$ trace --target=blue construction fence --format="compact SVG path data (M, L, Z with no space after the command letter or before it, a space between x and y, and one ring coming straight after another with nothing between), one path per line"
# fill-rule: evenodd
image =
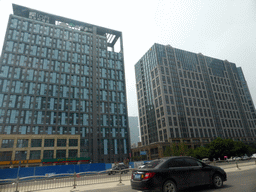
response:
M111 169L114 165L115 164L101 163L93 163L91 164L68 165L64 165L48 166L28 167L13 168L5 169L0 169L0 179L13 179L31 176L42 176L59 174L72 173L77 172L75 173L84 172L97 172L106 170ZM140 165L147 161L140 161L138 162L129 162L129 167L132 168L136 168Z

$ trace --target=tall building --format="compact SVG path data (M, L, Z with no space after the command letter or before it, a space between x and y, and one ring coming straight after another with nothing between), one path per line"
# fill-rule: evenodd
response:
M225 61L205 56L201 53L197 54L174 48L169 45L154 44L138 62L135 66L137 95L138 101L140 129L142 140L142 146L146 146L155 142L167 142L171 139L187 139L186 141L192 143L204 138L217 138L215 137L228 138L249 142L256 142L256 127L255 108L244 76L241 67L237 68L235 64L225 60Z
M10 15L0 61L0 135L16 135L14 139L1 137L2 150L12 152L10 160L20 160L19 149L15 142L21 142L18 135L46 135L43 139L44 144L40 141L26 137L25 146L32 147L34 141L42 143L36 147L40 147L37 158L44 159L67 157L88 157L93 162L109 162L122 161L129 158L130 146L125 81L124 61L123 54L122 33L118 31L54 15L13 4L13 14ZM80 144L75 141L75 146L79 146L74 153L68 152L71 140L57 141L59 135L79 135ZM67 147L64 151L47 150L47 135L51 138L51 147L63 146ZM30 152L23 148L22 160L31 158ZM12 151L8 147L15 146L16 150Z
M129 116L128 119L129 117L129 122L130 134L131 148L133 148L137 146L140 141L139 125L138 118L137 116Z

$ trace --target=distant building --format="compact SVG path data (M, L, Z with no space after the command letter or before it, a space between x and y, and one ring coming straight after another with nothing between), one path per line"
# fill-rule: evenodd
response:
M31 9L13 4L14 14L10 15L0 61L0 132L1 136L0 160L28 160L32 157L42 159L51 159L67 157L88 158L94 163L106 162L106 163L122 161L129 158L130 147L124 67L122 32L58 16ZM73 137L64 137L60 135L78 135L80 144L73 148L69 148L68 140ZM51 140L51 145L57 150L49 150L43 143L47 141L47 134ZM31 151L33 142L42 143L37 152ZM66 150L59 151L58 142L62 137ZM25 142L29 150L17 146L16 142ZM25 137L16 135L46 135L46 137ZM14 135L5 139L4 135ZM9 154L7 159L4 155ZM40 140L36 142L33 138Z
M128 117L129 119L130 135L131 147L133 148L137 147L138 143L139 141L140 143L140 139L139 126L138 117L130 117L132 116Z
M162 142L165 143L179 140L191 145L197 144L202 145L212 140L217 137L228 138L249 143L256 141L256 125L255 108L244 76L241 67L237 68L235 64L225 60L221 60L198 54L174 48L168 45L154 44L140 60L135 64L136 84L139 113L139 117L142 146L149 146L150 144Z

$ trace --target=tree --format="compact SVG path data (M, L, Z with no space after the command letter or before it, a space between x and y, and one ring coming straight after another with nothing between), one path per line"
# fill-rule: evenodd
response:
M225 139L223 140L224 146L223 153L222 155L224 159L224 156L230 157L235 155L236 151L235 153L235 142L231 139Z
M190 151L188 148L188 146L183 143L178 144L178 145L174 143L172 145L168 146L166 146L164 153L163 153L165 157L170 156L185 156L189 155Z
M171 148L171 156L179 156L180 155L179 152L179 147L176 143L172 143Z
M188 152L188 156L194 157L194 151L196 151L192 148L190 148Z
M255 153L256 153L256 143L251 143L248 145L248 149L246 153L249 157L250 156Z
M234 150L235 156L242 156L248 152L249 147L242 142L241 141L237 141L235 142L234 143Z
M217 158L215 159L220 158L222 158L227 155L228 155L227 152L228 151L232 150L233 148L231 144L231 141L233 140L225 142L222 138L218 138L216 139L209 144L209 155L210 159Z
M172 150L171 152L171 147L170 146L166 146L164 153L163 152L164 157L168 157L171 156Z
M225 155L229 158L233 156L241 156L246 155L244 154L250 155L256 152L256 144L245 145L243 142L238 141L234 141L231 139L226 139L218 138L208 144L204 147L199 147L193 150L194 149L188 149L187 145L183 143L177 144L173 143L172 145L166 147L165 151L164 152L164 156L178 156L183 155L190 156L194 157L198 159L209 158L212 160L213 158L217 159L219 158L223 159Z
M179 155L182 156L187 156L189 154L189 150L187 144L186 146L183 142L179 144Z
M190 156L192 156L198 159L208 158L209 156L209 149L205 147L199 147L195 149L193 154Z
M245 154L249 149L248 145L247 147L243 142L238 141L234 141L231 139L227 139L217 138L209 144L209 156L211 159L214 158L222 158L225 156L231 157L232 156L241 156Z

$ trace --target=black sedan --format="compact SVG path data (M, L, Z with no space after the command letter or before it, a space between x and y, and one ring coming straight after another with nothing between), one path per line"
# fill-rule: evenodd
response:
M205 164L192 157L168 157L152 161L143 168L132 171L131 184L132 189L143 191L158 190L165 192L175 192L181 189L192 187L200 185L212 184L215 188L219 188L223 186L223 181L227 181L227 176L225 171L218 167Z

